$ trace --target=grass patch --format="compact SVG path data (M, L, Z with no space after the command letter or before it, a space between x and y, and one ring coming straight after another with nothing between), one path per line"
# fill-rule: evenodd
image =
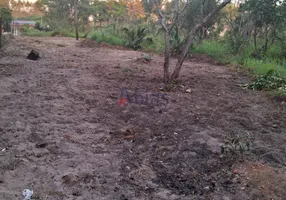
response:
M26 29L21 33L25 36L38 37L50 37L53 32L51 31L47 32L43 31L40 31L36 29L30 28L32 29L28 28L30 29Z
M277 61L271 61L267 60L265 61L259 60L252 58L248 58L244 59L244 67L253 70L254 73L258 75L266 75L269 71L274 70L272 71L277 71L281 76L285 78L286 76L286 66L284 65L279 64L279 62Z
M206 40L202 42L195 47L194 46L191 50L192 53L202 54L206 54L215 58L220 62L226 64L224 63L228 63L231 61L229 60L230 54L227 45L226 45L222 42L207 40Z
M100 43L101 42L103 42L109 44L118 46L122 46L124 45L126 41L123 39L119 37L108 33L103 32L99 32L97 31L93 33L92 32L90 39L94 40Z
M143 50L148 52L163 53L165 48L165 45L163 37L159 36L154 37L152 38L152 35L149 35L151 36L147 36L153 39L152 40L153 41L147 40L142 43Z
M25 28L23 32L22 30L22 34L25 36L42 37L53 37L57 36L68 37L75 38L76 36L75 32L73 30L63 29L58 29L51 31L42 31L32 28ZM84 33L79 33L79 37L83 37L84 35Z

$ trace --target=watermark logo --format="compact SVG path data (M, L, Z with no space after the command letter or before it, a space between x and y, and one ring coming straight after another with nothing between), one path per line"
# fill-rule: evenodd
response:
M169 102L167 94L157 92L150 92L146 91L144 92L141 90L137 89L133 90L129 90L128 88L122 88L120 92L120 97L118 102L121 107L123 107L128 104L133 104L149 106L160 107L165 107L167 106Z

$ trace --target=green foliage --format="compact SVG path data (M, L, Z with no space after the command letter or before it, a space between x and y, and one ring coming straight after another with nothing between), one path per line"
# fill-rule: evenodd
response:
M133 29L123 28L124 34L125 32L127 42L126 42L125 46L132 49L137 50L142 48L142 44L145 39L146 41L147 32L146 28L140 27L136 28L131 28Z
M25 30L21 33L26 36L42 37L49 37L51 36L53 32L52 31L46 32L31 28L31 29L29 28L27 29L23 29Z
M215 41L209 40L204 40L196 46L191 49L191 52L194 53L202 54L206 54L215 58L219 61L223 63L227 63L229 62L228 58L229 60L228 54L229 56L229 51L227 47L227 45L222 42Z
M149 14L154 10L155 6L155 0L143 0L141 1L145 12L147 15Z
M268 1L262 0L249 0L243 5L242 9L251 13L251 17L256 27L261 27L265 25L272 24L280 23L281 20L283 20L281 14L279 6L280 0L266 0Z
M144 50L145 51L160 53L164 52L164 46L165 46L164 42L164 38L160 35L156 35L156 36L150 36L150 38L152 37L152 41L148 40L147 39L142 42L142 47ZM149 36L146 37L149 38Z
M204 18L217 6L217 2L214 0L209 0L205 1L205 3L203 11L203 16L200 15L202 14L201 11L202 1L200 0L190 0L188 5L184 12L181 16L181 18L180 20L183 26L186 28L194 27L197 22L203 17ZM212 26L215 22L216 21L212 21L205 27L209 27Z
M249 89L262 90L275 90L281 88L285 88L286 84L286 80L281 77L280 74L273 70L269 70L269 71L266 75L262 76L261 76L254 81L253 83L248 86Z
M97 31L91 34L91 39L96 41L100 43L101 42L102 42L113 45L118 45L119 47L119 45L123 46L125 44L125 40L122 39L114 35L110 34L106 32L97 32Z
M108 7L108 5L106 1L102 1L96 0L94 2L94 14L95 18L100 24L105 21L109 18Z
M274 94L277 96L286 96L286 85L283 86L274 91Z
M243 64L246 68L250 69L256 74L261 75L265 75L271 70L277 71L282 77L286 77L286 67L282 65L279 64L279 60L278 62L276 61L274 62L269 60L263 61L252 58L246 58L245 60L244 58Z
M12 11L10 9L6 8L0 8L0 12L2 17L2 22L5 32L11 31L9 30L10 28L10 24L13 18L12 15Z
M238 54L245 43L246 42L244 37L241 35L239 31L232 30L227 33L225 38L229 46L229 49L232 54Z
M47 1L43 1L43 5L48 7L49 8L45 15L44 19L47 24L54 29L59 28L66 29L73 28L74 24L74 0L51 0ZM85 25L88 23L88 17L93 14L94 14L94 10L92 6L90 5L90 1L88 0L80 0L82 1L78 1L78 18L79 26L83 31Z
M41 31L37 29L33 28L24 28L23 32L21 33L26 36L44 37L54 37L58 36L63 37L68 37L75 38L76 36L73 30L65 29L58 29L51 31ZM84 33L79 33L80 37L83 37Z

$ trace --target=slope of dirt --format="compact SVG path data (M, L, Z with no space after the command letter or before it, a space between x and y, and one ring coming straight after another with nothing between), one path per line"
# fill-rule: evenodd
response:
M100 47L96 48L86 47L71 39L65 38L21 38L13 39L4 56L0 60L0 199L11 200L22 199L21 193L25 189L31 189L35 192L34 199L53 200L77 199L112 200L147 200L232 199L285 199L286 126L285 104L270 101L264 93L242 89L236 85L250 80L223 66L187 61L184 65L179 84L175 85L171 92L160 91L163 57L154 56L152 62L141 62L142 53L138 52ZM242 135L248 135L254 138L250 153L244 156L247 162L243 162L239 159L222 156L221 149L225 137L231 133ZM31 49L39 50L43 58L37 61L32 61L25 59ZM124 98L120 99L120 93L126 91L131 95L127 97L135 102L131 103ZM139 94L135 100L132 95L136 90Z

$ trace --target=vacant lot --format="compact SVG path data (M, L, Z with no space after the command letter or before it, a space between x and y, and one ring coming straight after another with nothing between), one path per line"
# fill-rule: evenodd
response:
M170 92L161 91L163 57L155 55L150 63L144 60L139 52L101 47L91 44L84 44L65 38L29 38L24 37L14 39L0 60L0 199L10 200L23 199L21 194L24 189L30 189L34 191L33 199L50 200L72 199L85 200L89 199L100 200L145 200L236 199L286 199L286 178L285 174L286 158L286 125L285 102L273 100L262 92L241 89L238 84L250 82L249 78L228 67L203 63L200 59L190 60L185 63L179 83L173 86ZM221 152L225 137L232 134L254 138L254 142L250 145L251 151L242 157L224 156ZM127 88L131 95L139 88L143 97L154 98L156 94L163 95L169 104L159 105L150 100L147 105L131 104L119 105L121 88ZM40 50L43 58L38 61L27 60L26 56L32 49Z

